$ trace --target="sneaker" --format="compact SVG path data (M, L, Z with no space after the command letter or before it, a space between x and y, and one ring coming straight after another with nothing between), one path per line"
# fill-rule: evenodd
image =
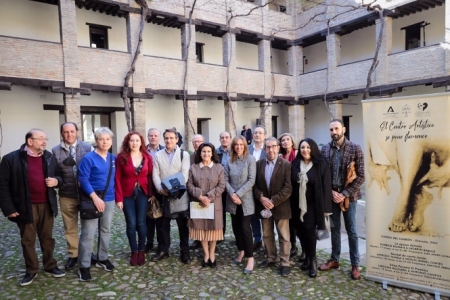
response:
M91 280L91 276L90 273L89 268L80 268L78 269L79 281L85 282Z
M37 275L37 273L26 273L23 278L20 282L19 285L22 286L26 286L32 283L35 278Z
M67 274L66 273L58 268L56 265L53 269L47 271L46 269L45 272L45 273L51 275L56 278L63 277Z
M111 272L115 268L113 264L107 259L108 260L100 261L100 260L96 263L96 267L101 268L102 268L106 271Z

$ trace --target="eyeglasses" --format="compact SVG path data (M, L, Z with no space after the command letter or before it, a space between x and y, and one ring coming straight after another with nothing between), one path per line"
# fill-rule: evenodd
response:
M270 146L265 146L265 149L269 150L271 149L275 149L280 146L276 145L272 145Z
M44 141L44 140L47 141L50 139L46 138L35 138L31 137L31 139L35 140Z

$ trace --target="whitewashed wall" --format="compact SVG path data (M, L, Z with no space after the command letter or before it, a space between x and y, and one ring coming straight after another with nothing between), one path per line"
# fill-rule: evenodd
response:
M181 46L181 30L179 29L166 27L148 23L145 24L143 35L143 51L144 55L149 55L153 56L166 57L170 58L181 59L182 55Z
M110 16L89 10L84 9L77 9L76 12L78 36L78 45L81 46L90 47L89 25L86 25L86 23L90 23L98 25L110 26L112 28L107 30L108 34L108 42L109 50L127 51L127 40L126 19L112 16Z
M376 29L375 25L358 30L346 35L341 36L341 64L345 64L370 58L373 58L375 51L376 46L375 29Z
M196 32L196 42L202 43L206 44L203 47L203 53L204 63L210 64L223 65L222 39L211 35L198 32Z
M253 44L245 43L237 41L236 44L236 66L242 68L257 70L258 70L258 46Z
M51 104L55 105L62 104L62 95L41 90L38 88L19 86L14 85L11 91L0 91L0 118L3 130L3 144L1 150L2 156L12 151L19 149L20 146L25 143L25 136L28 131L33 128L39 128L45 132L49 140L47 144L47 150L58 144L60 140L59 129L59 111L43 111L43 104Z
M427 46L444 42L445 30L445 6L435 6L437 7L413 14L403 18L393 19L393 30L392 53L395 53L405 51L405 30L401 30L401 28L407 26L423 21L430 23L431 24L425 27L425 39ZM423 32L421 29L421 39L423 43Z
M272 49L271 51L272 58L273 72L278 73L284 74L288 74L289 72L288 59L287 51L275 49Z
M303 48L303 55L308 61L308 62L304 67L304 73L311 72L313 71L322 69L327 68L327 54L326 43L325 41L306 47Z
M27 0L0 0L0 35L19 37L60 43L59 17L58 10L58 6L35 2Z

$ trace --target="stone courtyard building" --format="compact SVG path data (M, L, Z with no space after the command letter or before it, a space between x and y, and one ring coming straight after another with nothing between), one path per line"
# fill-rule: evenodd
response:
M163 129L175 127L184 135L184 148L192 147L190 141L194 132L203 134L207 140L219 145L219 133L225 129L237 134L245 123L253 128L260 123L266 126L269 135L278 136L285 132L292 132L297 142L306 135L321 144L329 142L328 123L331 114L345 120L351 140L363 145L362 111L360 102L377 44L377 37L383 26L378 65L372 77L370 97L385 97L445 92L450 82L450 11L444 0L404 0L376 1L383 9L382 21L377 11L368 11L358 2L347 0L329 0L313 5L310 1L290 0L197 0L194 7L194 0L147 0L149 10L145 18L142 41L128 95L131 100L132 123L134 128L143 133L150 127ZM127 130L121 92L138 43L142 9L136 0L0 0L0 120L3 130L2 155L18 148L26 131L33 127L41 128L49 135L49 147L59 143L59 125L66 120L76 122L82 130L80 134L84 140L93 142L93 129L107 125L116 133L112 151L117 151ZM191 122L184 121L183 100L185 93Z

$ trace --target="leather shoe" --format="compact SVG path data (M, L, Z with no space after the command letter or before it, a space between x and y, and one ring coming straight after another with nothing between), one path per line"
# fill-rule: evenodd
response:
M269 260L265 260L261 262L258 266L258 268L267 268L267 267L275 265L275 262L270 262Z
M304 271L308 270L310 266L310 261L308 257L307 256L300 267L301 270Z
M315 256L310 262L309 271L309 277L311 278L315 278L317 275L317 260Z
M158 252L153 256L151 257L151 261L156 262L168 257L169 257L169 254L162 251L159 252Z
M77 263L77 259L79 258L75 257L69 257L65 265L65 269L66 271L69 270L73 269Z
M202 247L201 242L197 240L195 240L189 247L190 250L194 250L198 249Z
M181 258L181 261L185 264L189 264L191 263L191 259L189 255L190 254L182 254L180 258Z
M290 273L290 267L286 266L282 266L281 269L280 275L284 277L289 275Z
M359 280L361 276L359 268L359 266L352 266L351 277L354 280Z
M261 248L262 246L262 241L258 241L260 242L254 242L253 248L253 252L254 252Z
M327 271L333 269L339 269L340 265L340 263L335 261L331 259L326 262L327 263L322 264L319 268L320 271Z
M306 256L305 252L302 251L298 259L298 262L303 262L305 260Z
M209 261L209 267L211 268L215 268L217 265L216 259L213 263L210 259Z
M150 252L153 248L153 244L147 243L145 246L145 250L144 248L145 253L146 253Z
M297 256L298 251L298 248L295 246L291 248L290 253L290 258L293 258L296 254Z

